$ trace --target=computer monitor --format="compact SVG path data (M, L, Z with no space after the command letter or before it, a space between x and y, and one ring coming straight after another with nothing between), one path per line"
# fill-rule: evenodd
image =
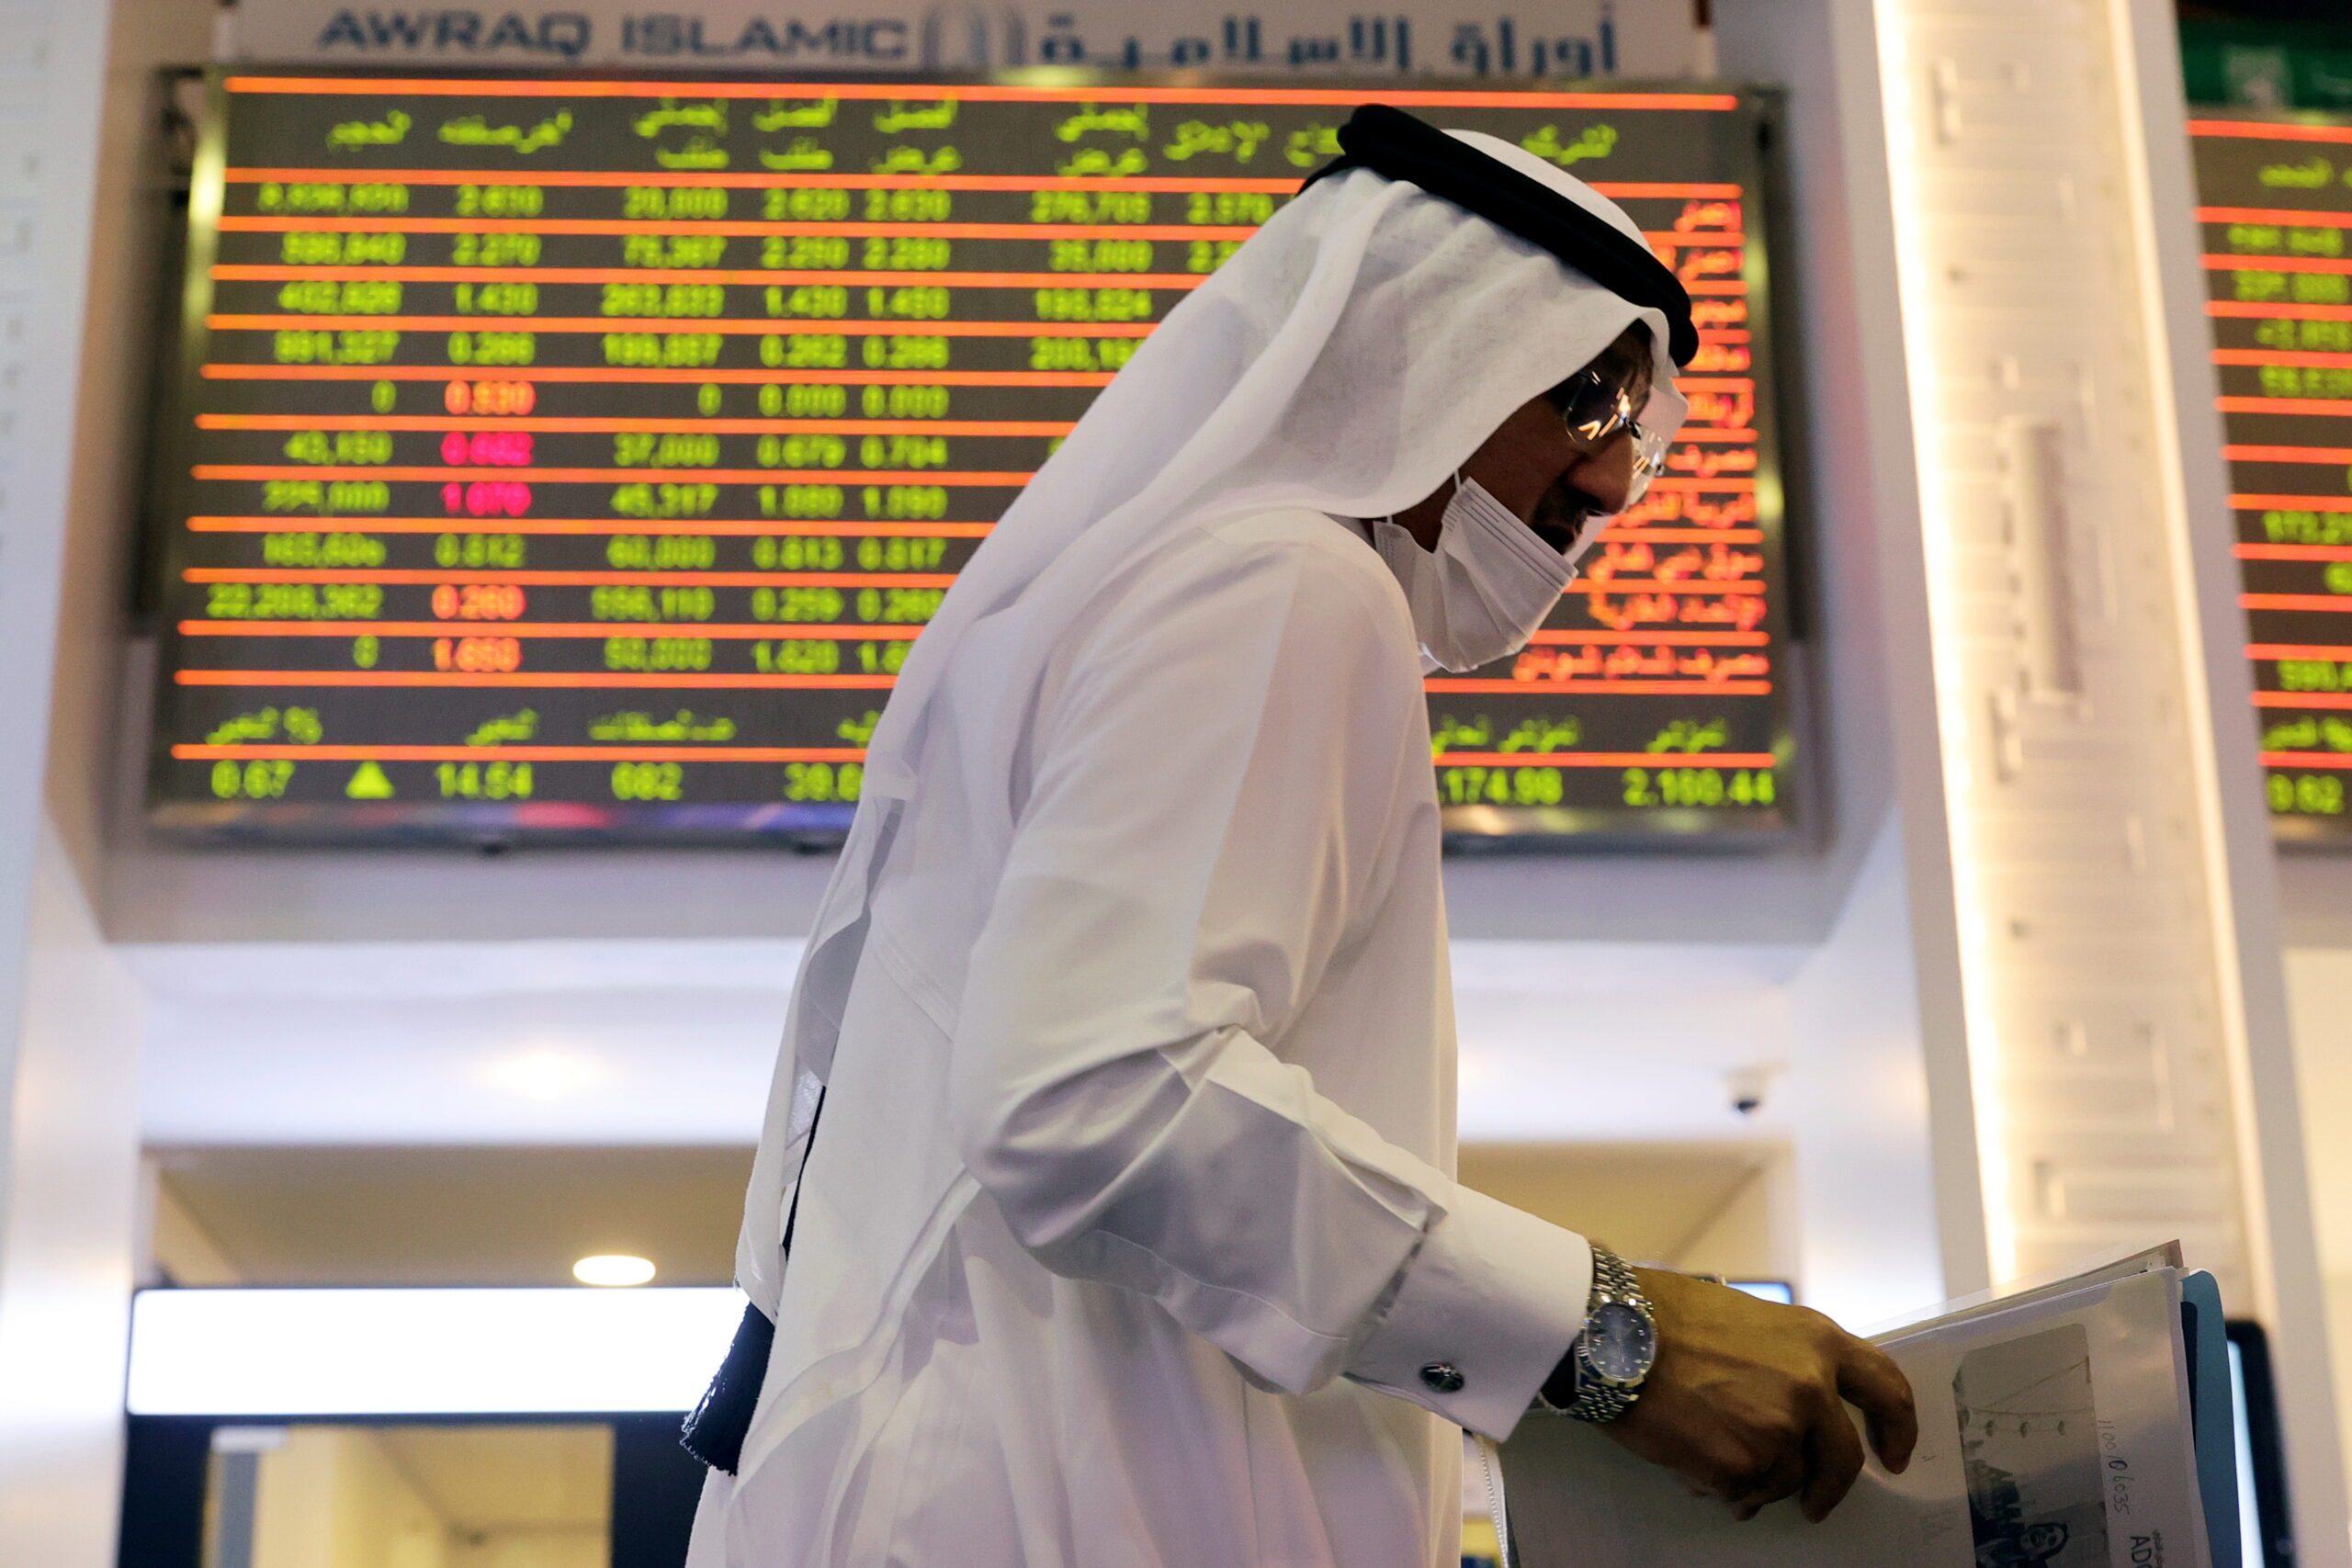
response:
M1794 1292L1791 1283L1781 1280L1728 1280L1724 1282L1734 1289L1761 1299L1784 1304L1794 1304Z
M2264 1330L2255 1323L2233 1320L2226 1326L2235 1415L2234 1434L2244 1568L2290 1568L2296 1560L2293 1534L2286 1497L2283 1456L2269 1350Z

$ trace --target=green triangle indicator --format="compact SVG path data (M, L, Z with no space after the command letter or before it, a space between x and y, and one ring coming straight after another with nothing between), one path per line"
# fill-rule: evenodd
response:
M347 784L345 794L350 798L357 800L382 800L391 798L395 793L392 784L377 762L370 761L361 763Z

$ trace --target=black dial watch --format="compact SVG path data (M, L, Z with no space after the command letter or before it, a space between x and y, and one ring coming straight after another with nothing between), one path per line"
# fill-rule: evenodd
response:
M1563 1370L1572 1371L1572 1389L1555 1389L1558 1378L1539 1394L1540 1402L1555 1413L1593 1424L1605 1424L1622 1416L1636 1401L1657 1359L1657 1346L1653 1313L1629 1265L1606 1248L1593 1247L1593 1282L1586 1321Z

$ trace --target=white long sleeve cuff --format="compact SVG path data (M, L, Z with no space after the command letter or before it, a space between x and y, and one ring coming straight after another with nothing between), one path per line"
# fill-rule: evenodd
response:
M1592 1251L1585 1238L1467 1188L1458 1188L1404 1270L1394 1301L1349 1361L1349 1378L1412 1401L1481 1436L1500 1441L1511 1431L1582 1329L1591 1288Z

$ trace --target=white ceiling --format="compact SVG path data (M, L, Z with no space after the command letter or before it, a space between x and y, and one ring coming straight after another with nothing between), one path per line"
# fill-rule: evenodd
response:
M233 1282L278 1286L570 1286L573 1262L585 1256L619 1253L651 1258L663 1286L726 1285L733 1274L733 1248L752 1157L749 1146L667 1148L348 1146L230 1147L166 1151L160 1156L163 1183ZM159 1262L176 1278L181 1266L159 1234Z
M544 1532L592 1533L599 1550L610 1519L614 1437L609 1427L397 1426L371 1429L376 1440L448 1527L464 1533ZM559 1561L582 1561L585 1554L550 1553Z
M739 939L689 942L169 943L121 948L146 992L149 1042L141 1093L147 1140L154 1145L702 1145L723 1153L754 1139L797 944ZM1785 988L1809 953L1802 947L1458 941L1455 951L1462 1056L1461 1131L1466 1143L1711 1143L1790 1135L1781 1106L1747 1120L1727 1109L1726 1073L1785 1062L1792 1052ZM2306 950L2289 954L2315 1221L2327 1272L2352 1276L2352 953Z
M656 1259L665 1284L723 1283L797 946L780 940L680 942L171 943L123 948L148 1004L141 1115L174 1198L246 1280L277 1283L545 1284L565 1281L571 1260L593 1251L636 1252ZM1454 948L1460 1032L1465 1179L1562 1224L1608 1214L1613 1244L1668 1258L1749 1189L1782 1117L1741 1118L1727 1107L1726 1073L1786 1058L1785 988L1804 949L1464 941Z
M142 1122L150 1144L742 1145L755 1139L798 944L784 940L689 942L269 942L133 944L119 949L147 993L148 1043L141 1082ZM1727 1109L1726 1073L1785 1061L1789 1045L1783 989L1810 950L1802 947L1463 941L1454 946L1463 1066L1460 1123L1464 1141L1702 1140L1781 1131L1770 1106L1752 1123Z

